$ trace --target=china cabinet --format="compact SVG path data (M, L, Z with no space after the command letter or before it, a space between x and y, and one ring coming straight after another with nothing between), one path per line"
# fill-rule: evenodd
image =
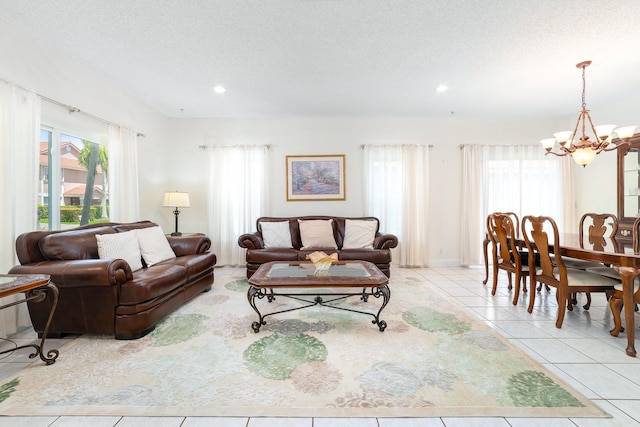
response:
M619 225L618 237L622 239L632 239L631 229L635 220L640 214L640 133L634 135L629 141L629 145L618 149L617 152L617 205Z

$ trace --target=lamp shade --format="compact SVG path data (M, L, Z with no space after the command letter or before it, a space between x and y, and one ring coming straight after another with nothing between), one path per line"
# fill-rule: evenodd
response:
M627 140L633 136L635 131L636 126L626 126L616 129L615 131L619 138L623 140Z
M540 141L543 146L546 150L551 150L556 142L556 138L547 138Z
M597 136L601 141L605 141L610 142L611 140L611 136L616 126L616 125L612 124L609 124L605 125L600 125L595 127L595 131L597 135Z
M553 134L553 135L561 145L565 145L568 142L572 135L572 131L563 131L561 132L557 132Z
M189 193L183 192L166 192L164 196L163 206L168 207L190 207Z

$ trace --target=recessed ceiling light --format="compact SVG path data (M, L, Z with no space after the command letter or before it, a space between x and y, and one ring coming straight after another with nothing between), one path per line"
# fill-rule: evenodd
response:
M440 93L445 92L449 89L447 85L441 84L436 89L436 91Z
M225 93L226 91L226 90L223 86L219 85L217 85L213 87L213 91L219 94Z

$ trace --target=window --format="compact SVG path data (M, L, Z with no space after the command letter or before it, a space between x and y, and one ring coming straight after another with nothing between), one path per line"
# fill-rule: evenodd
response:
M501 211L514 211L520 219L524 215L544 215L553 217L563 230L564 206L563 200L566 196L562 187L558 185L562 180L561 162L546 158L537 146L488 147L485 166L485 186L486 190L485 211L485 216L492 212Z
M395 234L400 242L393 253L399 266L426 266L428 262L427 243L429 187L428 188L429 163L428 146L403 144L383 146L367 145L363 146L363 154L366 214L377 217L381 222L384 232Z
M38 218L40 229L57 229L108 220L108 152L107 147L60 131L54 128L43 127L40 131L38 199Z
M462 164L461 242L461 265L479 265L483 263L482 243L485 236L487 215L492 212L515 212L521 220L524 215L543 215L553 217L560 229L574 229L574 200L570 157L547 157L539 146L519 145L488 146L472 145L464 145L463 149Z

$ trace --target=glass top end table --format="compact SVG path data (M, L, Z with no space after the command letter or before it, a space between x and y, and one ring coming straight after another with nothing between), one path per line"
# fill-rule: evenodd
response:
M40 344L28 344L14 347L4 351L0 351L0 355L21 349L31 347L36 351L28 355L31 359L37 356L48 365L54 364L59 354L57 349L51 349L44 355L44 345L53 316L58 302L59 292L57 288L50 280L50 276L41 274L2 274L0 277L0 298L9 296L21 293L25 293L25 298L5 304L0 306L0 310L6 308L28 301L39 302L44 301L48 293L52 296L52 306L45 329L42 335Z

